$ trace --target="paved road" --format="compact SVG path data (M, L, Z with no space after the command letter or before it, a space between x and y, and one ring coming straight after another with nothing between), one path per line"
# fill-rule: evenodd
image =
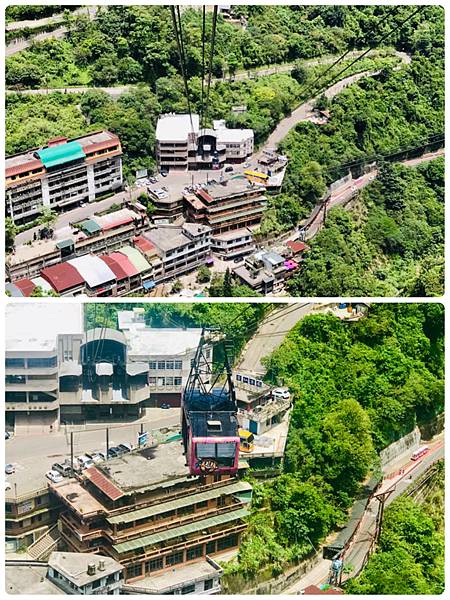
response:
M28 38L17 38L6 45L5 50L6 57L11 56L31 46L33 43L56 37L58 39L64 37L67 32L66 26L62 26L50 32L43 32ZM52 23L57 23L63 20L63 15L55 15L55 16L35 21L24 21L12 23L7 26L7 30L18 30L24 27L40 27L40 26ZM87 13L91 19L95 18L97 7L90 7L88 8L80 8L72 13L75 14Z
M410 484L421 476L430 466L435 461L444 458L443 433L430 444L431 451L419 461L412 465L409 456L404 463L404 473L393 479L386 479L379 491L385 491L392 488L395 490L387 500L386 505L390 504L394 499L401 495ZM371 544L375 530L376 516L378 508L378 501L374 498L369 504L362 520L360 528L344 559L344 563L354 567L354 571L358 572L362 565L366 554ZM309 585L319 585L328 582L330 564L329 560L320 559L316 566L297 582L285 590L284 594L298 594ZM391 463L387 463L384 469L384 473L389 472ZM393 459L394 464L398 459Z
M135 85L121 85L123 86L107 87L81 86L60 88L46 88L19 90L10 89L6 91L7 94L16 93L27 95L38 95L56 92L65 93L83 93L93 89L102 91L113 97L117 97L135 87ZM243 81L249 79L281 73L287 73L293 70L295 63L287 63L264 68L257 68L238 72L231 78L211 78L212 85L222 82L233 81ZM324 57L302 61L302 64L306 67L312 67L321 65L332 64L338 56L332 55ZM394 53L404 62L408 62L409 55L399 52ZM361 51L353 51L349 53L348 58L353 58L363 53L362 49ZM44 40L47 37L62 37L61 35L55 36L53 31L42 35ZM16 49L12 53L20 51ZM378 52L375 48L373 53ZM7 56L9 55L7 48Z
M101 212L109 209L114 204L121 205L125 202L131 199L135 199L145 190L142 188L137 188L129 192L121 192L103 200L87 204L85 206L66 212L60 214L54 226L54 229L61 229L67 226L71 223L77 222L90 217L95 213ZM23 232L17 235L15 239L15 244L17 247L33 239L33 235L38 232L41 227L34 227Z
M306 315L310 313L314 310L314 303L287 304L270 312L266 319L262 322L256 333L246 345L238 365L237 369L246 373L263 376L266 370L261 363L261 359L268 355L280 345L288 333L295 325L300 320Z
M64 13L59 13L45 18L30 20L14 21L6 24L6 31L12 31L26 28L30 29L37 28L50 24L54 24L63 21L65 17ZM90 7L83 7L70 12L72 16L83 14L87 14L91 16L91 18L95 16L97 11L97 7L94 6Z

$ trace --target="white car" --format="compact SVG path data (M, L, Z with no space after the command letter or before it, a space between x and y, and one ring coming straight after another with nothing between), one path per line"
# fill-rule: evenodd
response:
M58 483L63 481L64 479L62 475L56 471L55 470L51 470L46 473L46 477L51 481L54 483Z
M272 391L272 397L275 399L281 399L286 400L290 399L290 393L288 388L283 388L279 387L281 388L274 388Z
M94 461L89 457L85 455L82 455L77 458L79 464L82 469L86 469L91 467L94 466Z

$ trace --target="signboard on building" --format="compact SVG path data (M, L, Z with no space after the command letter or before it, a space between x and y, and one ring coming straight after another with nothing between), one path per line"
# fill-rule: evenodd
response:
M244 375L240 373L236 374L236 381L243 384L252 386L257 388L261 388L264 386L264 382L262 380L254 378L248 375Z

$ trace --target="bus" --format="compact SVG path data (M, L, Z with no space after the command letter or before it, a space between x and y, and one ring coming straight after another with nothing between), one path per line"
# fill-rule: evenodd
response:
M269 176L265 174L256 171L246 170L244 173L248 180L257 183L262 183L264 184L268 182Z
M412 460L417 460L427 453L429 451L429 447L427 446L422 446L412 454L411 459Z
M247 430L243 429L239 429L240 447L240 451L247 452L252 452L254 448L254 434Z

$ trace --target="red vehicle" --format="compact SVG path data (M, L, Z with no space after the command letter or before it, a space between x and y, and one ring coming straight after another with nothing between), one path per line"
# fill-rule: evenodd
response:
M429 449L429 447L428 446L424 446L422 447L421 447L412 454L411 459L412 460L417 460L427 453L428 453Z

